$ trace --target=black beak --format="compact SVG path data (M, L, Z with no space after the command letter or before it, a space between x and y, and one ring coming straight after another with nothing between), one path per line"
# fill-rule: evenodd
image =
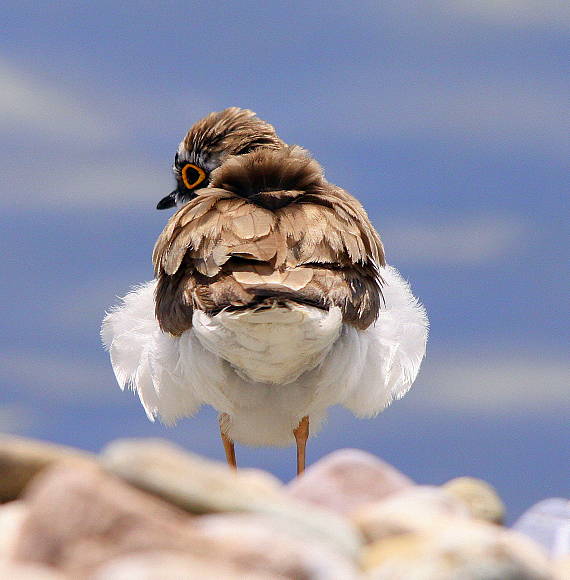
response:
M175 190L165 197L158 202L156 209L161 210L170 208L176 206L176 197L177 191Z

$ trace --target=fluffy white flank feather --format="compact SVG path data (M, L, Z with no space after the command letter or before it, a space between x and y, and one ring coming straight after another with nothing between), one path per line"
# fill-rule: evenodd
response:
M304 415L311 416L311 435L317 432L329 406L341 404L359 416L373 416L407 392L417 376L426 348L428 325L426 313L396 269L390 266L381 269L385 303L375 324L362 332L342 323L339 310L334 308L327 312L309 306L293 304L288 308L274 308L256 311L223 312L213 317L198 311L194 313L193 328L176 337L161 332L154 315L154 281L138 287L122 299L122 303L106 315L102 327L103 342L110 353L114 371L121 388L129 387L137 391L148 417L153 421L157 416L169 424L195 413L201 405L207 404L229 415L228 434L235 441L248 445L287 445L294 442L292 432Z

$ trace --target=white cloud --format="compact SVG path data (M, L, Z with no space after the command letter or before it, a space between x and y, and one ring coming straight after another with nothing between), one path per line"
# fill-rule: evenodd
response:
M476 72L469 78L457 78L450 74L444 79L430 77L428 72L413 70L383 71L380 75L375 64L370 68L353 67L349 70L341 71L330 82L334 84L334 91L324 79L322 94L316 99L321 105L316 112L319 124L326 128L334 120L336 132L356 138L396 138L409 137L457 142L462 145L483 146L489 151L512 151L535 152L567 162L570 157L570 143L567 128L561 120L567 117L567 91L566 86L530 75L524 79L492 76L479 77ZM339 86L336 79L339 74L345 81ZM367 90L353 91L354 85Z
M84 155L80 160L74 154L52 161L39 159L34 165L32 171L22 171L20 167L11 164L3 169L4 190L18 193L2 196L0 203L5 207L23 209L32 207L36 210L46 206L64 210L71 208L92 209L124 208L137 206L148 207L150 211L162 197L168 194L174 188L169 166L157 167L126 157L108 161L97 161L87 162Z
M59 307L50 310L53 316L53 321L59 328L85 334L87 321L91 328L95 325L100 324L106 312L119 303L119 297L123 297L136 286L153 278L150 250L149 251L148 260L143 269L134 267L130 264L125 264L121 271L114 271L112 279L100 278L90 281L89 285L75 284L71 290L66 289L63 295L58 297Z
M427 357L414 390L414 404L444 411L470 412L501 415L533 412L540 413L570 410L570 367L566 360L540 352L520 354L483 354L476 352L458 354L449 351L446 356Z
M444 13L458 14L464 17L491 23L496 23L509 26L553 26L557 27L570 25L570 4L565 0L437 0L434 4Z
M482 26L496 25L508 28L536 28L564 29L570 26L570 6L566 0L425 0L421 2L403 2L399 0L385 0L381 3L375 2L368 3L368 12L370 19L391 17L407 25L420 25L423 29L435 35L440 34L443 28L449 30L452 25L457 26L458 20Z
M2 353L0 357L1 378L4 382L18 385L29 393L37 397L38 401L44 398L56 401L63 401L70 403L82 404L86 402L99 403L111 401L117 394L118 389L110 365L98 364L88 360L82 360L69 356L65 357L43 353L14 351Z
M91 145L107 141L117 136L118 132L117 124L90 109L80 98L31 74L23 72L4 60L0 60L0 75L2 79L2 89L0 93L0 129L18 133L24 130L32 132L35 137L40 136L59 141L82 141Z
M442 223L391 223L389 227L383 228L381 234L387 249L389 260L398 263L446 266L450 265L471 266L493 262L525 248L525 226L517 219L510 217L481 216L457 221L442 221Z
M568 164L570 149L566 119L568 114L568 88L557 69L540 67L540 58L553 58L548 50L530 49L527 67L518 52L525 39L504 39L505 28L519 27L540 28L541 35L570 27L570 3L566 0L427 0L423 2L402 2L398 0L361 4L353 13L364 16L358 23L372 31L377 29L380 23L399 33L403 59L388 53L389 59L372 53L371 57L342 68L334 67L332 76L325 71L320 83L323 89L313 96L318 106L312 115L319 118L313 125L325 127L334 119L340 134L356 137L404 138L408 137L438 139L485 148L489 151L527 152L545 155ZM472 52L482 41L486 47L498 49L496 59L485 52L478 63ZM425 46L426 57L420 53Z
M98 94L89 100L98 106L94 108L80 98L10 64L0 58L0 75L3 79L0 94L0 132L18 140L19 146L6 151L0 162L2 185L0 192L0 207L12 209L41 209L46 207L65 210L70 208L89 209L123 208L137 206L153 208L160 199L171 191L174 184L168 161L161 165L135 157L137 150L123 140L128 133L125 128L136 121L139 132L150 125L154 131L158 122L168 127L163 130L173 132L172 101L164 104L168 112L157 116L157 103L147 98L130 99L127 107L120 95ZM184 109L181 103L175 104L186 112L200 106L198 95L190 95ZM172 155L177 144L176 139L172 144ZM123 126L115 121L121 117ZM182 127L179 138L187 127Z

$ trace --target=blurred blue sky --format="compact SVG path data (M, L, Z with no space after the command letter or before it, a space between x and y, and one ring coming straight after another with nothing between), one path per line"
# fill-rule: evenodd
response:
M172 188L170 165L177 144L191 124L206 113L229 106L249 107L275 125L282 139L308 147L326 169L327 177L362 200L385 242L388 259L401 270L428 308L432 326L428 357L413 391L375 420L359 421L336 409L322 433L309 446L310 461L340 446L358 446L382 456L421 482L438 483L462 474L481 476L498 487L513 517L534 501L550 495L568 495L569 429L567 206L569 155L567 64L570 4L553 0L447 0L360 2L73 2L4 1L0 57L1 231L3 254L0 429L96 450L118 436L165 436L201 453L222 459L214 412L208 410L172 429L149 423L133 394L119 392L97 333L105 309L134 284L152 277L150 255L155 239L171 212L157 212L153 206ZM267 468L285 480L293 476L294 450L237 449L240 463Z

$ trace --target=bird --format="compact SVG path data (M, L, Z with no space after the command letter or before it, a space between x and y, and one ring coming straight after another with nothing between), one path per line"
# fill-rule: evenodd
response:
M208 139L197 138L194 126L177 151L178 163L194 163L208 175L206 187L177 189L171 200L180 204L159 236L152 255L155 279L132 289L104 318L101 331L119 386L136 390L149 419L171 424L195 414L202 405L209 405L218 411L220 433L228 466L237 467L234 442L251 446L297 446L297 475L305 471L307 438L319 432L330 406L342 405L360 417L373 417L407 393L416 378L426 351L428 324L427 313L397 269L386 263L383 243L360 202L342 188L326 180L322 166L303 147L285 144L267 127L243 149L234 144L234 140L207 130ZM188 135L195 135L194 145L188 146ZM224 138L230 147L223 151Z

